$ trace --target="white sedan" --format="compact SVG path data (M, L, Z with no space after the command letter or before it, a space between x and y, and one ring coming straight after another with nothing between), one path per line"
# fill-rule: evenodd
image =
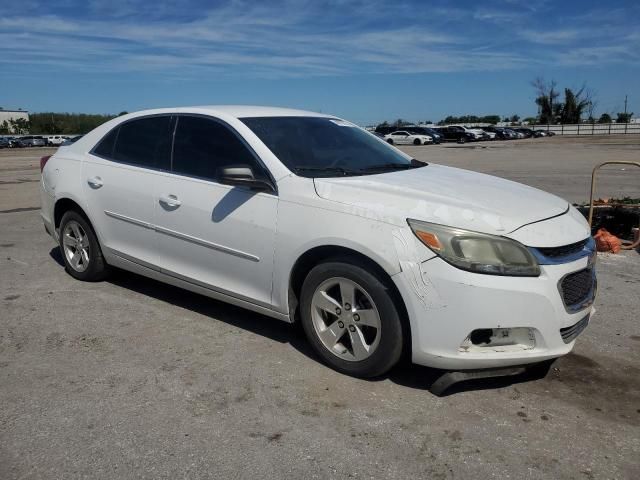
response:
M404 144L421 145L428 144L433 142L433 138L427 135L413 134L409 132L405 131L396 131L384 136L385 140L390 144Z
M492 176L415 160L348 121L328 115L280 108L237 106L156 109L124 115L103 124L69 146L61 146L53 156L41 158L41 214L46 230L58 242L67 273L81 281L99 281L116 267L258 312L251 320L265 322L264 315L288 322L300 322L317 356L335 370L359 377L379 376L390 370L404 354L418 364L442 369L471 370L474 377L501 368L541 362L567 354L590 320L596 288L595 245L585 218L567 201L534 188ZM238 352L238 361L247 361L248 352Z

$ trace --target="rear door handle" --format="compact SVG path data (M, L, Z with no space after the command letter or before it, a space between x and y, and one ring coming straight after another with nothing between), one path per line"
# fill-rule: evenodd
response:
M163 195L159 197L159 201L160 203L170 207L176 208L180 206L181 205L181 201L176 197L178 196L173 195L169 194L171 195Z
M103 186L103 182L101 178L98 176L87 179L87 182L92 188L97 189Z

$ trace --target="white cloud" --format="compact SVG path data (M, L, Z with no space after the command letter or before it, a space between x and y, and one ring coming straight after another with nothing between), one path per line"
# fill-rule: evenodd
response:
M382 15L389 10L389 2L380 0L359 1L333 0L321 5L310 0L301 3L287 0L277 8L262 3L233 0L220 7L205 11L195 20L169 20L188 5L189 0L156 5L145 2L144 9L137 0L115 0L110 3L95 1L90 3L90 20L51 15L37 16L6 16L0 19L0 65L21 64L80 71L121 72L159 71L166 75L199 75L206 72L227 76L293 77L366 73L405 73L479 71L494 71L519 68L538 63L571 64L616 61L629 58L629 51L598 45L601 50L589 51L569 47L588 33L586 28L536 30L519 28L519 24L528 18L521 4L515 9L479 9L469 11L450 7L422 8L401 3L394 7L392 16ZM523 45L567 47L550 53L543 46L540 53ZM494 25L490 40L488 44L487 24Z

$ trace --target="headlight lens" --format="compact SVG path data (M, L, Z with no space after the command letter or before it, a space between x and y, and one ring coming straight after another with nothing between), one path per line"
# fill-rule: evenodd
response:
M526 247L518 242L504 237L491 235L449 227L431 223L408 219L408 223L414 233L419 240L444 260L456 267L464 270L483 274L513 276L540 276L540 269L536 260Z

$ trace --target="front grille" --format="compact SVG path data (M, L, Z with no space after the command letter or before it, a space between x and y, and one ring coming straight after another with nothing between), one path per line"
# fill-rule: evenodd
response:
M565 306L569 308L576 306L580 306L586 301L590 300L593 294L595 278L591 268L588 268L565 276L562 280L560 285L560 289Z
M589 240L588 238L581 241L571 244L558 247L544 247L542 248L538 247L537 250L545 256L551 258L555 258L567 256L581 251L585 246Z
M565 344L572 342L587 326L589 322L589 314L582 319L578 322L572 326L560 329L560 333L563 340Z

